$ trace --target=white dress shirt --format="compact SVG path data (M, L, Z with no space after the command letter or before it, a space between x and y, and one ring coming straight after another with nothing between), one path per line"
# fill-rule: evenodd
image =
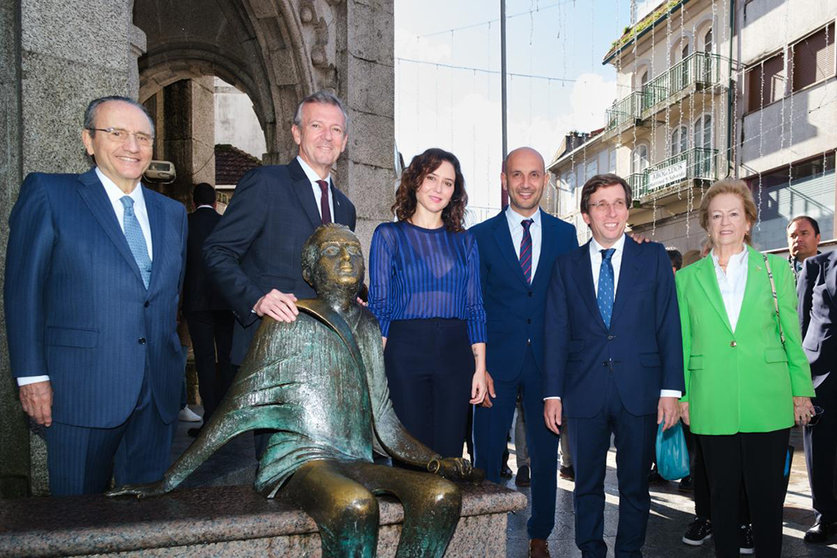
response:
M335 222L333 185L330 176L330 172L323 180L301 157L297 156L296 158L310 182L312 187L316 203L317 210L322 220L321 202L322 194L322 190L317 181L324 180L329 184L330 195L328 197L329 208L331 216L332 222Z
M124 206L120 200L123 196L128 195L134 200L133 208L146 242L149 258L153 260L149 218L142 191L139 183L129 195L125 193L96 167L95 171L107 194L120 226L124 232ZM18 387L38 382L49 381L49 375L17 377Z
M748 274L748 251L745 246L741 252L730 257L725 272L721 267L717 256L712 249L711 255L720 291L729 322L733 332L735 331L742 305Z
M528 217L523 216L512 209L509 204L505 212L515 252L519 260L520 252L520 246L523 235L524 229L521 222L527 219L532 219L533 221L529 228L530 234L532 240L531 271L531 278L534 279L537 269L541 249L542 239L541 211L539 207L532 216Z

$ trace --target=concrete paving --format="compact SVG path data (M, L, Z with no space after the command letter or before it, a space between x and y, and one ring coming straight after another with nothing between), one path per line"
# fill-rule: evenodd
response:
M644 554L645 558L707 558L715 555L711 540L700 547L686 546L680 539L693 518L694 508L691 492L680 492L676 482L665 482L651 486L652 506ZM785 500L783 558L837 558L837 542L827 546L805 544L801 538L814 521L801 438L799 429L793 430L790 443L796 448L787 496ZM185 482L183 486L252 484L256 467L252 434L246 433L233 440L206 462ZM582 556L574 542L572 496L573 482L559 478L556 511L556 526L548 541L552 557L574 558ZM604 533L609 548L608 555L612 557L618 519L618 494L615 463L615 449L608 453L608 470L605 483L606 501ZM527 556L528 542L526 526L530 511L528 509L510 516L507 534L507 551L509 558L522 558ZM187 435L187 430L200 424L180 422L175 437L172 456L175 460L194 440ZM517 488L511 478L505 485L529 496L529 488ZM511 457L508 464L514 469L514 447L510 444ZM198 413L201 408L192 406Z

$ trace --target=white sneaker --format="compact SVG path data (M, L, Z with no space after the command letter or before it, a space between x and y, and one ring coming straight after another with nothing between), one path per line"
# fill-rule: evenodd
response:
M184 408L179 411L178 418L180 421L189 422L199 422L202 420L201 416L197 414L193 411L186 405Z

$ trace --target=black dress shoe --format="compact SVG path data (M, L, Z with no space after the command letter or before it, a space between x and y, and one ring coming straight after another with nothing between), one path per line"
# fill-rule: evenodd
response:
M530 486L531 482L530 473L530 468L526 465L522 465L518 470L517 474L515 478L515 485L521 487L526 487Z
M803 540L807 543L820 544L827 543L831 537L837 534L837 521L829 522L818 520L806 533Z
M195 438L198 436L201 431L201 427L192 427L194 428L189 428L187 431L187 435L190 437Z
M567 466L561 466L559 472L559 477L570 480L574 480L575 475L574 474L574 469L572 465Z
M504 466L501 469L500 476L503 478L512 478L513 474L512 470L506 465L502 465Z

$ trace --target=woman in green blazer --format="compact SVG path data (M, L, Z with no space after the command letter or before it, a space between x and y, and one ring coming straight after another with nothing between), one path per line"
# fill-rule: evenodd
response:
M680 403L683 419L697 437L704 455L711 494L712 528L717 557L738 556L738 500L742 480L749 498L756 554L761 558L778 557L781 552L784 469L790 426L807 423L814 411L809 398L814 395L808 362L801 346L793 278L787 263L779 257L764 257L750 246L750 228L758 217L751 192L744 182L728 179L715 183L702 197L699 220L714 244L710 255L675 274L683 338L686 391Z

